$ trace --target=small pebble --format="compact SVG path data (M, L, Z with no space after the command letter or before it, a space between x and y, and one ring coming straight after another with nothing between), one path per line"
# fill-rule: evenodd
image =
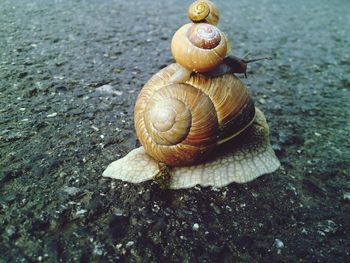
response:
M96 89L97 92L104 94L113 94L119 96L120 96L124 93L121 91L115 90L113 87L113 86L107 84L102 86L101 86L97 88Z
M62 190L70 196L74 196L75 195L81 191L79 188L75 187L64 186Z
M304 228L302 228L301 233L304 234L308 234L308 231Z
M88 210L82 209L80 211L79 209L76 213L77 216L85 214L87 211Z
M116 248L119 249L123 246L120 242L119 244L116 245Z
M96 131L99 131L99 128L93 125L92 124L91 128Z
M193 225L192 229L196 231L199 229L199 225L197 223L193 224Z
M343 200L348 201L350 201L350 192L347 192L343 193Z
M57 115L56 111L55 113L54 113L47 115L47 118L50 118L58 116Z
M93 252L93 254L99 256L103 255L104 252L103 247L102 245L98 243L94 243Z
M125 247L128 248L129 248L134 245L135 242L134 241L130 241L126 243Z
M275 239L273 246L278 249L280 249L284 248L284 244L281 240L277 239Z
M316 132L313 134L317 137L321 137L321 134L317 132Z
M210 205L213 209L216 214L220 215L221 214L221 210L219 206L215 205L214 203L210 203Z
M338 229L338 225L332 220L324 220L318 224L319 230L324 233L328 233L335 234Z
M258 103L265 104L266 102L266 100L262 98L261 97L258 101L260 102Z
M229 206L227 204L225 208L230 212L232 212L232 208Z
M11 237L16 233L16 229L15 226L10 225L10 226L7 227L5 231L7 235L7 236Z
M275 239L274 244L273 242L273 247L277 252L277 254L281 254L281 251L284 247L284 243L279 239Z

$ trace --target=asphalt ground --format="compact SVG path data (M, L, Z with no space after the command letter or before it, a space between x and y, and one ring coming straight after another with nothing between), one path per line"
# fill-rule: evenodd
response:
M248 79L241 79L248 85L257 106L266 114L271 130L271 142L282 164L278 171L243 185L234 184L218 189L212 187L175 191L160 189L153 181L137 185L102 178L102 172L109 163L123 156L139 145L133 126L133 108L138 92L146 81L160 69L173 62L170 51L170 43L173 33L187 21L186 12L191 1L40 1L0 0L0 232L1 262L226 262L348 262L350 242L349 128L350 106L350 34L349 1L275 1L271 0L233 1L215 0L221 11L220 27L231 41L232 55L249 57L272 56L273 60L249 65Z

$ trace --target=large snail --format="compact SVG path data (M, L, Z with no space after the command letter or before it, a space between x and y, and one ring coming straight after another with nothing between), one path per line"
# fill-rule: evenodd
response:
M243 183L250 181L263 174L270 173L276 170L280 164L270 145L268 127L263 113L255 107L247 88L232 72L232 67L224 62L227 57L227 40L225 35L216 27L202 19L197 23L186 24L175 33L172 42L172 53L177 63L169 65L154 75L145 85L142 89L135 104L134 116L136 133L143 146L130 152L127 156L110 164L102 175L135 183L156 178L156 182L165 179L167 187L176 189L192 187L198 184L205 186L210 185L221 187L233 182ZM189 7L200 3L211 4L211 1L197 1ZM214 5L212 9L218 14ZM218 21L217 15L214 25Z

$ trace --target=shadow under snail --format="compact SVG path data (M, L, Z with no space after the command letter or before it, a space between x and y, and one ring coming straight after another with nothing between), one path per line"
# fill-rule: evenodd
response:
M204 19L198 19L200 23L190 23L183 26L174 34L171 46L173 56L177 63L169 65L154 75L141 90L136 102L134 112L135 129L142 146L132 151L123 158L116 161L108 166L102 175L130 182L137 183L152 179L157 180L166 178L167 187L175 189L192 187L198 184L204 186L210 185L219 187L227 185L233 182L244 183L252 180L263 174L270 173L276 170L280 164L270 145L269 138L269 129L263 113L256 108L248 90L242 82L233 74L232 59L227 58L228 45L226 36L216 27ZM218 22L218 9L209 1L196 1L190 7L190 12L196 4L212 4L211 9L215 11L214 19L208 19L214 24Z

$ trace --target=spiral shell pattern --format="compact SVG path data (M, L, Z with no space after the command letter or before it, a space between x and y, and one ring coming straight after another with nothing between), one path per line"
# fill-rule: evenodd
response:
M228 47L226 36L216 27L212 25L204 23L198 23L196 24L190 23L183 26L174 34L171 45L172 54L177 63L186 68L192 71L201 72L206 72L214 68L220 64L226 56Z
M210 1L206 0L198 0L191 4L188 10L188 16L191 21L195 23L201 22L208 23L213 25L217 25L219 21L219 11L217 7Z
M187 36L191 43L197 47L204 49L213 49L217 47L220 43L221 39L221 33L216 27L209 24L194 24L188 29L187 34Z
M191 126L192 115L190 110L186 104L178 98L170 95L169 92L169 88L161 89L154 94L149 104L147 104L144 115L146 128L149 134L152 134L152 138L158 145L173 145L179 143L184 140L188 134Z
M215 78L207 78L201 75L193 76L186 84L168 84L168 79L181 67L176 64L172 64L154 75L141 90L135 106L135 126L138 138L148 154L157 160L172 166L184 166L194 164L202 161L212 149L236 136L252 123L255 115L254 105L247 90L240 80L231 74Z

